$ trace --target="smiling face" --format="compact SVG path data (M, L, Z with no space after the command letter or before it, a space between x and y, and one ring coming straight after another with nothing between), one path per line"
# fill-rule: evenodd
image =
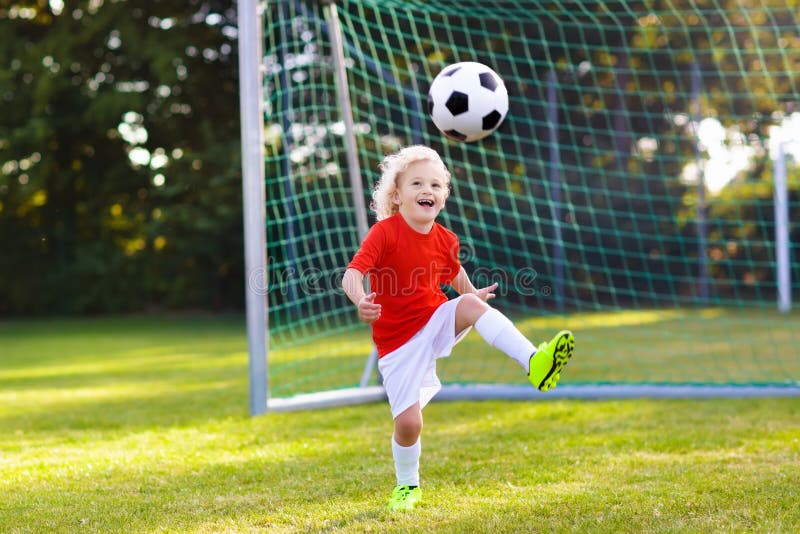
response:
M434 220L443 207L448 194L448 183L441 164L427 160L420 160L412 163L397 177L397 188L393 196L394 203L398 205L399 212L409 226L421 233L427 233L431 230Z

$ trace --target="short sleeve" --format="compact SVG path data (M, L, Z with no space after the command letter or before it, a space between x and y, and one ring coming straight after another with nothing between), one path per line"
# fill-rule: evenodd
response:
M370 229L360 247L352 259L347 268L355 269L364 274L377 265L381 259L385 248L386 239L385 232L381 225L375 225Z

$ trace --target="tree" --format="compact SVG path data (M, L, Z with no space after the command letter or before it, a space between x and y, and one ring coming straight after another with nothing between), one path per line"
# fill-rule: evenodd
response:
M235 8L228 1L66 2L32 2L0 1L0 52L12 62L0 75L0 163L0 237L6 248L0 259L0 313L119 311L157 306L210 308L242 305L241 216Z

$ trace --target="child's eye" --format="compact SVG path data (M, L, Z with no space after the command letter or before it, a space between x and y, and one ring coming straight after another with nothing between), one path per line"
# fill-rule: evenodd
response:
M441 185L437 183L435 183L431 186L434 188L441 188Z

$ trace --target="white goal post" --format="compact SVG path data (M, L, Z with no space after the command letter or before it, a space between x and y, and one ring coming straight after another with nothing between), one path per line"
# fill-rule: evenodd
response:
M268 326L267 296L254 288L253 277L266 276L265 175L263 140L264 117L263 112L263 74L261 68L262 46L262 4L256 0L238 0L239 73L240 77L240 104L244 233L247 331L250 392L249 397L250 415L257 415L266 412L268 393L267 340Z

